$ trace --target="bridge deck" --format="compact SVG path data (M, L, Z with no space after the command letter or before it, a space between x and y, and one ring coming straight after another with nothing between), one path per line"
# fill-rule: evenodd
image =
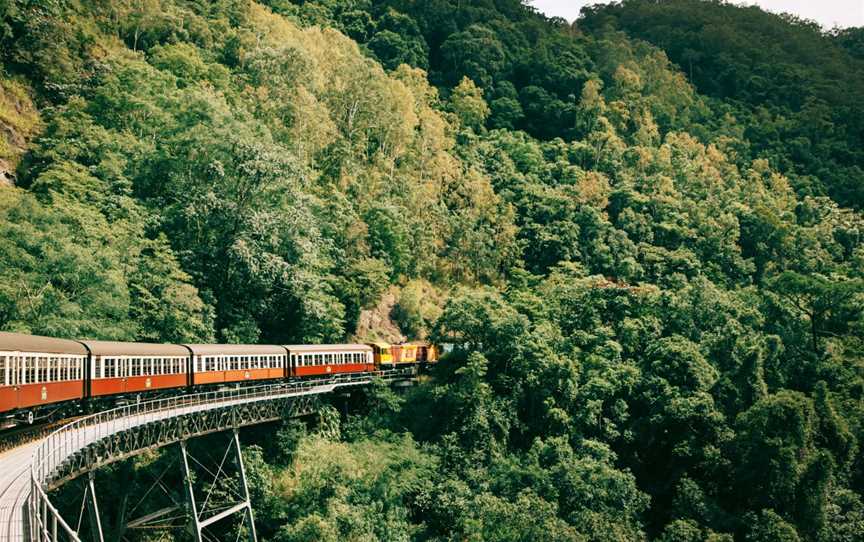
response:
M0 541L20 542L25 540L25 510L30 492L30 466L33 453L41 441L34 441L0 454Z

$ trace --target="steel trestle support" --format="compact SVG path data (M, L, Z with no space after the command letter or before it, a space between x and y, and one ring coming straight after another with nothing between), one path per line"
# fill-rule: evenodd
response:
M194 460L189 453L186 439L180 441L189 522L188 527L196 542L206 542L203 533L205 528L235 514L240 513L244 514L248 542L257 542L257 534L255 529L253 512L240 445L238 428L234 427L232 431L232 437L226 452L233 451L235 464L239 475L240 487L240 502L231 505L217 513L205 517L209 493L200 508L196 499L194 484L194 474L190 466L190 459ZM224 458L212 481L214 485L220 481L220 477L226 474L223 468Z

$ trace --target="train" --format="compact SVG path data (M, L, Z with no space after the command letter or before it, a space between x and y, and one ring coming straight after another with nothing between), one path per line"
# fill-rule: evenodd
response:
M365 372L408 366L424 367L439 362L438 347L425 341L400 344L376 343L297 345L167 344L64 339L0 331L0 419L6 427L24 422L31 424L40 419L52 419L103 407L105 403L117 403L161 394L194 392L202 388Z

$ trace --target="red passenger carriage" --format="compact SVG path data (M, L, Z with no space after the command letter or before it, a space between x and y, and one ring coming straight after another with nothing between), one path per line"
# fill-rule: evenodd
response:
M284 347L273 345L224 345L190 344L185 346L192 352L192 384L197 385L283 378L287 375L286 366L287 352Z
M346 344L342 345L285 345L290 355L290 362L291 376L303 377L308 376L328 375L336 373L352 373L376 370L371 347L364 344Z
M26 411L58 402L81 399L84 393L84 369L87 356L87 351L82 344L75 341L14 333L0 332L0 412L22 410Z
M188 362L190 354L188 349L179 345L119 342L107 341L82 341L90 353L90 391L89 396L94 397L130 393L145 392L170 388L182 388L188 384Z

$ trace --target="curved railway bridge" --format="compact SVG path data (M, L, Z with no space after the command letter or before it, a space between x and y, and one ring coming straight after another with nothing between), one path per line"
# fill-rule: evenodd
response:
M93 478L96 469L148 450L176 443L181 444L190 532L198 542L206 539L202 532L207 526L232 514L245 514L248 540L255 540L254 526L237 435L239 427L314 413L318 410L320 396L344 387L369 385L376 377L396 383L408 381L414 378L413 369L394 369L386 371L335 375L327 378L237 388L178 396L123 406L78 419L61 427L43 439L28 443L0 454L0 541L74 541L91 539L104 542ZM234 436L231 443L242 482L242 494L236 504L208 517L197 505L185 443L187 439L226 430L234 430ZM50 500L48 493L67 482L85 474L89 477L82 505L82 514L86 506L90 529L88 533L78 533L81 523L64 518Z

